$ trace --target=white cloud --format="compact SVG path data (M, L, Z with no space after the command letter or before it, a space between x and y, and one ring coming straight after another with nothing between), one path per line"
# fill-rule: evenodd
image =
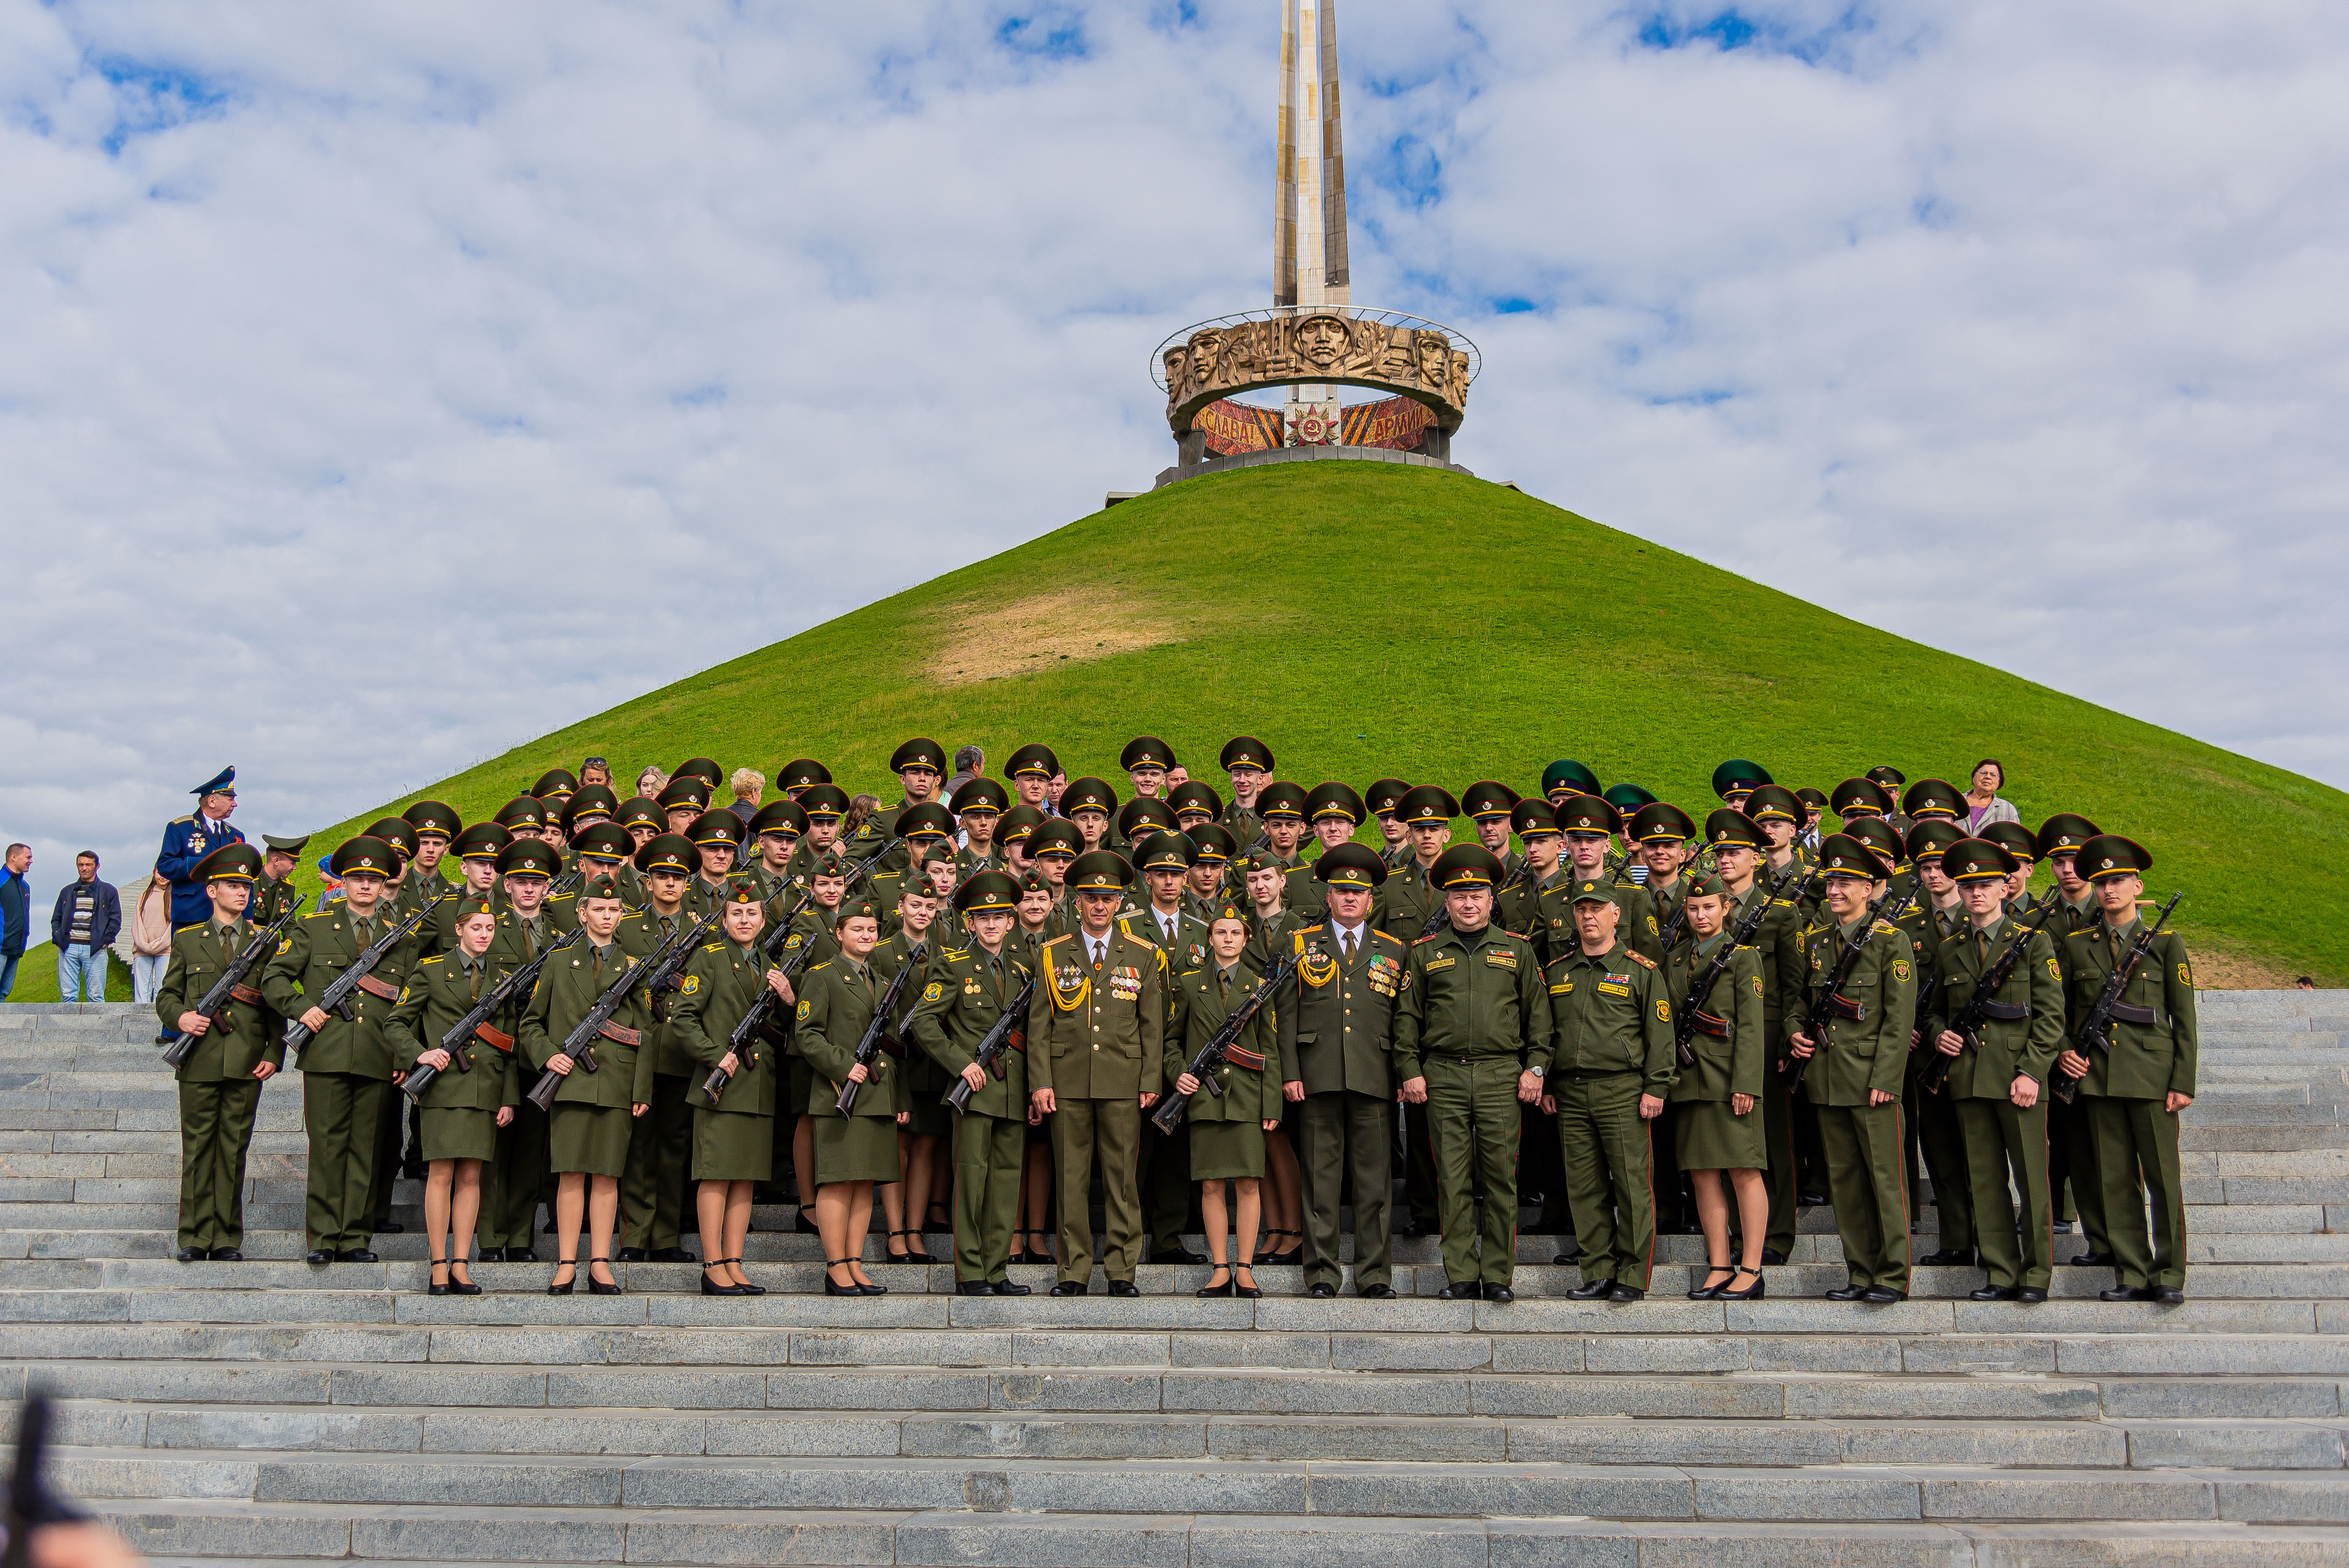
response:
M0 0L0 444L8 575L0 835L34 841L50 887L86 842L128 876L194 781L239 762L249 830L311 825L1062 521L1169 460L1144 357L1165 330L1266 295L1273 8L1234 0L1126 5L98 6ZM2349 639L2329 601L2342 573L2349 15L2318 5L1768 4L1719 8L1345 1L1356 296L1454 320L1486 349L1462 460L1552 499L1886 625L2340 783L2349 747L2327 714ZM1934 585L1986 564L2005 586L1997 605L1924 614ZM2131 593L2085 591L2117 563Z

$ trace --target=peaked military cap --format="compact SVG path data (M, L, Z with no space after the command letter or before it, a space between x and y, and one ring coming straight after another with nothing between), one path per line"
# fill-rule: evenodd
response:
M566 769L556 768L543 773L528 792L543 800L566 800L578 788L577 779Z
M1251 736L1239 736L1228 741L1221 750L1218 766L1226 772L1243 769L1270 771L1275 766L1271 748L1259 739Z
M1332 887L1369 889L1381 885L1388 877L1388 869L1382 857L1368 846L1349 842L1328 848L1314 864L1313 873L1317 881Z
M946 807L936 802L923 802L905 808L898 816L895 825L895 834L906 838L944 839L952 837L955 830L954 818Z
M1480 844L1460 844L1445 849L1430 869L1430 879L1447 891L1496 886L1505 873L1501 861Z
M494 820L511 831L524 827L542 829L547 824L548 813L545 802L534 796L523 795L512 799L495 814Z
M1133 867L1123 858L1112 851L1097 850L1079 855L1068 872L1067 885L1073 891L1100 892L1120 890L1131 884L1133 878Z
M1522 840L1559 833L1555 810L1546 799L1527 798L1519 801L1513 809L1510 816L1512 831Z
M616 862L629 860L637 850L632 835L616 824L606 821L589 824L572 841L572 846L583 861L589 860Z
M1084 838L1074 824L1063 817L1048 820L1035 829L1029 838L1029 852L1031 857L1048 854L1057 854L1075 857L1085 852Z
M581 827L592 821L610 819L617 812L618 805L613 791L603 786L582 786L563 807L560 819L566 836L574 835Z
M636 797L622 804L614 820L622 827L631 829L640 826L650 828L657 832L666 830L666 814L654 800L641 797Z
M454 838L450 847L460 861L481 859L494 860L512 840L512 834L494 822L482 822L466 828Z
M1187 872L1197 861L1197 852L1191 841L1185 833L1170 830L1153 832L1136 847L1134 867L1142 872L1180 870Z
M684 835L663 832L635 851L633 861L636 869L644 873L666 873L691 876L699 871L699 861L697 848L691 840Z
M971 813L1000 813L1010 805L1010 793L999 780L980 776L970 779L956 790L950 803L953 813L957 817Z
M1890 765L1878 765L1868 770L1866 777L1889 791L1898 789L1907 782L1905 773Z
M193 869L191 880L199 885L216 881L253 882L262 874L263 857L261 851L246 843L232 842L214 850L203 857Z
M1904 846L1910 860L1916 861L1938 859L1952 845L1966 837L1964 830L1953 822L1940 819L1929 819L1916 824L1908 835Z
M1805 817L1804 804L1795 792L1781 786L1773 784L1757 787L1746 797L1743 810L1756 823L1772 820L1784 820L1799 825Z
M1006 761L1005 776L1014 779L1024 775L1033 775L1050 779L1062 771L1057 757L1050 748L1040 743L1032 743L1018 748Z
M765 805L750 820L749 831L753 835L777 834L796 838L804 835L808 823L807 812L796 802L789 799L780 799Z
M1004 872L989 870L977 872L956 890L952 902L954 910L965 915L980 913L1009 913L1015 910L1022 892L1019 882Z
M1600 798L1615 807L1619 812L1627 816L1656 802L1658 798L1641 786L1626 782L1612 786L1601 793Z
M897 774L918 769L926 769L943 775L946 771L944 748L936 740L926 738L916 738L901 745L892 755L889 765L890 772Z
M1555 813L1560 830L1569 834L1601 835L1610 836L1621 829L1621 815L1610 802L1593 795L1577 795L1556 804Z
M1828 799L1828 807L1839 816L1848 819L1857 814L1887 815L1893 810L1893 798L1882 785L1870 779L1855 777L1845 780L1838 785Z
M1469 818L1480 820L1507 816L1522 797L1507 785L1493 780L1481 780L1469 785L1459 796L1462 810Z
M1828 802L1826 795L1815 788L1805 787L1794 790L1796 799L1810 811L1823 811L1827 808Z
M1964 838L1947 847L1942 855L1943 871L1952 881L1964 882L2002 879L2020 868L2021 863L2000 844L1980 838Z
M1185 830L1185 835L1192 842L1195 856L1195 863L1226 863L1238 851L1237 841L1232 833L1218 823L1208 822L1196 825Z
M999 844L1008 844L1026 840L1048 820L1039 809L1022 802L1009 809L1000 815L993 841Z
M1399 800L1396 813L1411 825L1446 824L1459 813L1458 804L1451 794L1437 785L1421 785L1407 790Z
M1363 792L1368 810L1374 816L1381 817L1395 814L1410 787L1404 780L1389 777L1374 780Z
M2041 858L2068 851L2075 851L2099 834L2100 830L2095 823L2083 816L2073 813L2058 813L2048 818L2037 830L2035 841Z
M210 779L192 789L190 793L201 799L212 793L222 793L233 796L236 792L234 787L235 769L233 765L224 769Z
M846 792L838 786L828 781L811 785L799 795L797 803L811 820L821 819L837 820L844 817L851 804Z
M1841 877L1877 881L1889 875L1890 869L1872 850L1857 839L1846 833L1826 835L1820 845L1818 865L1823 875L1829 878Z
M786 762L779 771L777 783L779 789L787 792L795 792L815 784L829 784L834 781L827 767L812 758L801 758Z
M1985 825L1977 835L1999 845L2024 864L2034 863L2039 857L2037 841L2031 831L2016 822L1997 822Z
M1721 763L1713 771L1711 781L1713 791L1719 799L1727 801L1737 796L1749 794L1757 788L1773 784L1775 780L1770 773L1759 764L1744 758L1733 758Z
M1268 785L1258 793L1255 809L1259 817L1268 821L1277 818L1303 820L1307 802L1307 793L1303 787L1293 782L1278 781Z
M663 789L658 798L658 803L665 811L688 809L699 812L708 810L712 792L707 782L697 778L675 779Z
M1062 817L1071 817L1079 810L1097 810L1108 816L1116 810L1119 798L1105 781L1096 777L1085 776L1071 781L1059 802L1059 809Z
M1643 843L1659 841L1678 842L1695 836L1697 825L1686 812L1668 802L1657 801L1640 807L1630 818L1626 827L1629 836Z
M724 903L741 904L759 904L764 901L757 879L745 875L737 875L729 878L725 885Z
M1121 753L1120 767L1129 771L1145 769L1169 769L1175 766L1174 755L1170 746L1162 738L1153 736L1140 736L1129 741Z
M682 779L698 779L704 780L713 792L725 782L726 773L715 759L705 757L695 757L678 765L671 773L672 781Z
M1862 815L1847 821L1843 830L1846 834L1859 841L1890 865L1897 867L1905 855L1905 847L1899 836L1884 818Z
M2100 834L2090 839L2077 852L2076 868L2080 875L2094 882L2104 877L2141 873L2151 869L2154 861L2150 852L2138 843L2120 835Z
M293 857L299 857L309 840L309 835L294 838L288 838L267 834L262 834L262 841L266 849Z
M1961 793L1948 781L1938 779L1925 779L1909 788L1902 798L1902 810L1913 819L1939 816L1953 819L1966 814L1966 807Z
M1744 848L1760 850L1765 841L1760 826L1747 812L1725 807L1709 812L1704 825L1706 843L1715 848Z
M429 799L415 802L401 814L419 836L434 835L452 840L461 829L461 819L453 808L442 802Z
M402 861L414 860L419 846L419 839L412 825L403 817L386 817L370 825L364 836L372 837L390 846Z
M1306 803L1306 814L1310 820L1317 821L1325 817L1337 816L1344 818L1348 822L1358 825L1365 820L1366 812L1363 800L1350 787L1340 781L1331 780L1319 784L1309 793Z
M517 838L500 852L496 867L502 875L550 879L561 870L561 854L554 848L536 840Z
M698 848L713 847L721 843L739 849L743 841L746 827L740 816L728 808L705 812L690 826L688 835Z
M1164 800L1138 796L1129 801L1117 812L1115 820L1119 833L1130 841L1137 841L1154 832L1173 830L1176 827L1175 814Z
M1211 820L1221 818L1224 803L1212 787L1201 780L1187 780L1174 787L1167 796L1167 803L1179 820L1184 814L1203 813Z
M357 874L369 874L387 879L392 877L398 854L389 843L373 834L363 834L347 841L329 858L327 872L334 878L345 879Z
M1599 795L1602 787L1598 776L1579 761L1560 758L1547 766L1542 774L1542 794L1554 801L1561 795Z

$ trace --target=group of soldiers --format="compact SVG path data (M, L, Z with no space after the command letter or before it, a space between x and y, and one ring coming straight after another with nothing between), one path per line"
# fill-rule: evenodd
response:
M1879 766L1823 792L1788 789L1751 761L1723 762L1704 819L1563 759L1525 797L1508 786L1279 781L1267 745L1240 736L1220 752L1228 799L1146 735L1122 753L1131 791L1065 771L1040 743L942 798L944 748L916 738L891 758L902 798L862 810L815 759L787 763L763 809L711 808L724 771L697 757L647 799L554 769L484 822L425 799L335 850L336 898L309 914L287 878L299 841L223 845L195 869L212 913L178 932L158 1014L183 1047L181 1260L240 1258L239 1187L261 1086L297 1043L309 1144L308 1259L371 1261L403 1155L424 1161L433 1291L472 1292L468 1259L533 1260L543 1205L570 1291L585 1224L590 1289L617 1291L612 1260L701 1261L705 1294L757 1294L740 1262L754 1195L791 1174L803 1230L823 1236L829 1294L880 1293L860 1264L876 1191L886 1207L891 1257L915 1256L946 1209L959 1291L1017 1295L1015 1256L1056 1261L1058 1296L1090 1288L1097 1185L1109 1293L1130 1296L1143 1253L1205 1264L1179 1239L1196 1201L1214 1257L1208 1294L1256 1295L1257 1232L1283 1169L1302 1191L1293 1247L1309 1296L1352 1288L1390 1297L1398 1171L1412 1235L1440 1234L1446 1297L1511 1301L1521 1181L1571 1235L1581 1299L1640 1300L1659 1232L1701 1223L1713 1267L1694 1296L1754 1300L1793 1250L1798 1207L1831 1197L1849 1278L1829 1298L1884 1305L1908 1295L1920 1161L1939 1208L1935 1265L1981 1267L1980 1300L2044 1300L2060 1212L2075 1213L2112 1300L2182 1301L2186 1259L2178 1119L2196 1090L2196 1004L2184 942L2143 910L2148 851L2074 813L1969 830L1961 790ZM1054 1249L1017 1247L1041 1171L1058 1221Z

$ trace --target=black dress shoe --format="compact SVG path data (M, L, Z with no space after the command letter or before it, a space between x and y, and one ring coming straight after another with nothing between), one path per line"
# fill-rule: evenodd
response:
M334 1255L336 1262L346 1263L370 1264L378 1261L378 1255L370 1250L363 1248L350 1251L339 1252Z
M1313 1299L1333 1299L1337 1294L1335 1286L1326 1282L1314 1282L1305 1293L1308 1297Z
M2109 1303L2132 1302L2155 1299L2153 1294L2137 1287L2116 1286L2099 1292L2099 1300Z
M210 1261L237 1263L245 1261L244 1255L240 1249L233 1247L213 1248L210 1254Z
M1057 1297L1084 1296L1087 1293L1088 1287L1084 1282L1062 1281L1055 1284L1049 1294L1052 1296Z
M1830 1197L1826 1193L1804 1191L1798 1193L1798 1208L1809 1208L1826 1206L1830 1202Z
M192 1247L182 1247L174 1255L176 1262L190 1263L206 1260L209 1254L206 1249Z
M1482 1298L1482 1288L1477 1281L1448 1283L1437 1293L1440 1300L1474 1300Z
M509 1247L504 1249L503 1261L510 1263L534 1263L538 1261L533 1249L526 1247Z
M1129 1280L1113 1280L1108 1282L1108 1294L1114 1297L1138 1297L1141 1294L1135 1282Z
M313 1250L306 1254L305 1261L310 1265L324 1265L333 1261L333 1255L330 1252L320 1250Z
M2049 1296L2046 1289L2043 1287L2019 1287L2013 1298L2022 1305L2044 1305Z
M695 1253L681 1246L671 1246L649 1252L646 1260L656 1263L677 1264L688 1264L698 1261Z
M1628 1304L1641 1301L1645 1294L1642 1288L1618 1283L1611 1287L1606 1299L1614 1304Z
M2001 1302L2015 1300L2019 1293L2016 1287L1986 1284L1969 1292L1968 1299L1978 1302Z
M1484 1300L1498 1304L1512 1304L1515 1299L1513 1289L1509 1285L1488 1282L1484 1288Z
M1580 1248L1577 1246L1557 1253L1553 1259L1553 1266L1568 1266L1577 1263L1581 1255Z
M647 1261L647 1253L645 1249L641 1247L624 1246L618 1250L616 1261L625 1263L639 1263Z
M1824 1299L1838 1302L1851 1303L1861 1301L1865 1294L1863 1287L1848 1285L1827 1290L1824 1295Z
M1761 1254L1761 1261L1764 1266L1784 1266L1787 1261L1785 1255L1777 1249L1764 1245Z
M1951 1249L1925 1254L1916 1259L1918 1266L1935 1267L1955 1267L1971 1268L1976 1265L1975 1254L1971 1249Z
M1591 1301L1604 1298L1614 1289L1613 1280L1591 1280L1567 1291L1565 1295L1569 1299L1582 1301Z
M1907 1292L1876 1285L1863 1292L1859 1299L1868 1305L1885 1305L1904 1302L1908 1295Z
M1018 1296L1031 1294L1031 1287L1025 1284L1013 1282L1007 1278L991 1282L991 1289L995 1295L1006 1296Z
M986 1281L961 1281L957 1285L957 1295L975 1296L990 1296L997 1294L997 1286Z
M2067 1260L2070 1265L2085 1267L2111 1267L2114 1260L2110 1253L2090 1250L2075 1254Z
M387 1221L372 1226L372 1234L397 1234L404 1233L404 1224Z
M1153 1253L1149 1261L1155 1263L1174 1264L1185 1264L1195 1266L1211 1264L1212 1261L1207 1255L1185 1250L1176 1250L1162 1253Z
M2185 1304L2186 1296L2182 1287L2178 1286L2151 1287L2140 1299L2149 1299L2165 1305L2178 1305Z
M1394 1299L1397 1294L1390 1284L1375 1284L1359 1287L1357 1293L1358 1297L1367 1299Z
M483 1263L502 1263L505 1259L505 1250L501 1247L485 1247L479 1250L478 1261Z
M1708 1283L1690 1289L1685 1293L1689 1300L1713 1300L1734 1280L1736 1270L1726 1265L1709 1265L1706 1278L1709 1283L1714 1274L1727 1275L1717 1284Z

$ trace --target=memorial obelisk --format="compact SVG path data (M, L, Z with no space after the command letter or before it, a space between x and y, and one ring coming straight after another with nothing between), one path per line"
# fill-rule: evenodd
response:
M1277 147L1274 292L1275 306L1345 305L1350 304L1345 188L1341 136L1335 0L1284 0ZM1288 445L1320 444L1338 440L1339 406L1331 386L1312 384L1289 387L1283 428Z

